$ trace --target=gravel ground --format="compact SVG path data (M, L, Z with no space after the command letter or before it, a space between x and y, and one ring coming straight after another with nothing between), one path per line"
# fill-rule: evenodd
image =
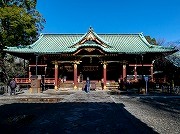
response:
M164 134L180 134L180 97L178 97L172 96L174 97L166 96L168 97L162 96L158 96L160 97L154 96L138 96L140 97L134 96L128 96L112 95L111 98L117 103L122 103L126 106L124 108L137 118L148 125L148 126L152 128L159 133Z

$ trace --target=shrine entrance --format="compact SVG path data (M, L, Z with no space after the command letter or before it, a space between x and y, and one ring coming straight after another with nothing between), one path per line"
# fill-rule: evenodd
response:
M81 60L81 62L78 66L78 73L80 76L80 82L83 78L83 80L86 80L87 77L89 77L91 81L92 80L98 81L102 79L103 68L99 58L97 57L84 57Z

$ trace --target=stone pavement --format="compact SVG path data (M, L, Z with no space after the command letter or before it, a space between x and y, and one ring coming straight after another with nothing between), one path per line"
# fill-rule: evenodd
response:
M55 94L53 93L40 94L30 95L24 94L13 96L1 96L0 99L0 128L1 132L8 133L41 134L48 133L53 134L62 133L85 134L83 133L92 134L99 134L103 133L116 134L123 133L131 134L152 133L156 133L153 129L149 127L134 116L125 109L123 103L115 103L111 96L104 91L93 91L89 93L86 93L82 91L70 92L60 92ZM51 98L49 102L47 98Z
M156 131L161 134L180 134L180 96L169 96L171 95L166 96L162 95L158 96L147 95L131 96L125 95L127 96L119 95L114 95L112 96L111 96L116 103L124 104L125 106L124 108L133 115L137 118L139 119L150 127L154 129Z

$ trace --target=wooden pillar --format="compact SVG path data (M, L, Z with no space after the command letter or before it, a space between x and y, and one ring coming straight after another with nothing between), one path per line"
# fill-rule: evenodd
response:
M77 63L74 63L74 89L77 89Z
M134 67L134 71L135 81L137 81L137 66L135 65Z
M103 67L103 75L104 85L104 89L106 89L106 85L107 77L107 66L104 62Z
M152 64L150 69L151 73L151 80L154 81L153 76L153 66Z
M58 90L58 62L55 62L55 84L54 89L57 90Z
M123 82L125 80L126 76L126 64L124 64L123 67Z

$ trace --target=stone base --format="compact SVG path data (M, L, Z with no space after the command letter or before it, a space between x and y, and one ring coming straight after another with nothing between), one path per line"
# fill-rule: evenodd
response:
M30 93L41 93L41 88L36 88L34 87L29 89L30 91Z

